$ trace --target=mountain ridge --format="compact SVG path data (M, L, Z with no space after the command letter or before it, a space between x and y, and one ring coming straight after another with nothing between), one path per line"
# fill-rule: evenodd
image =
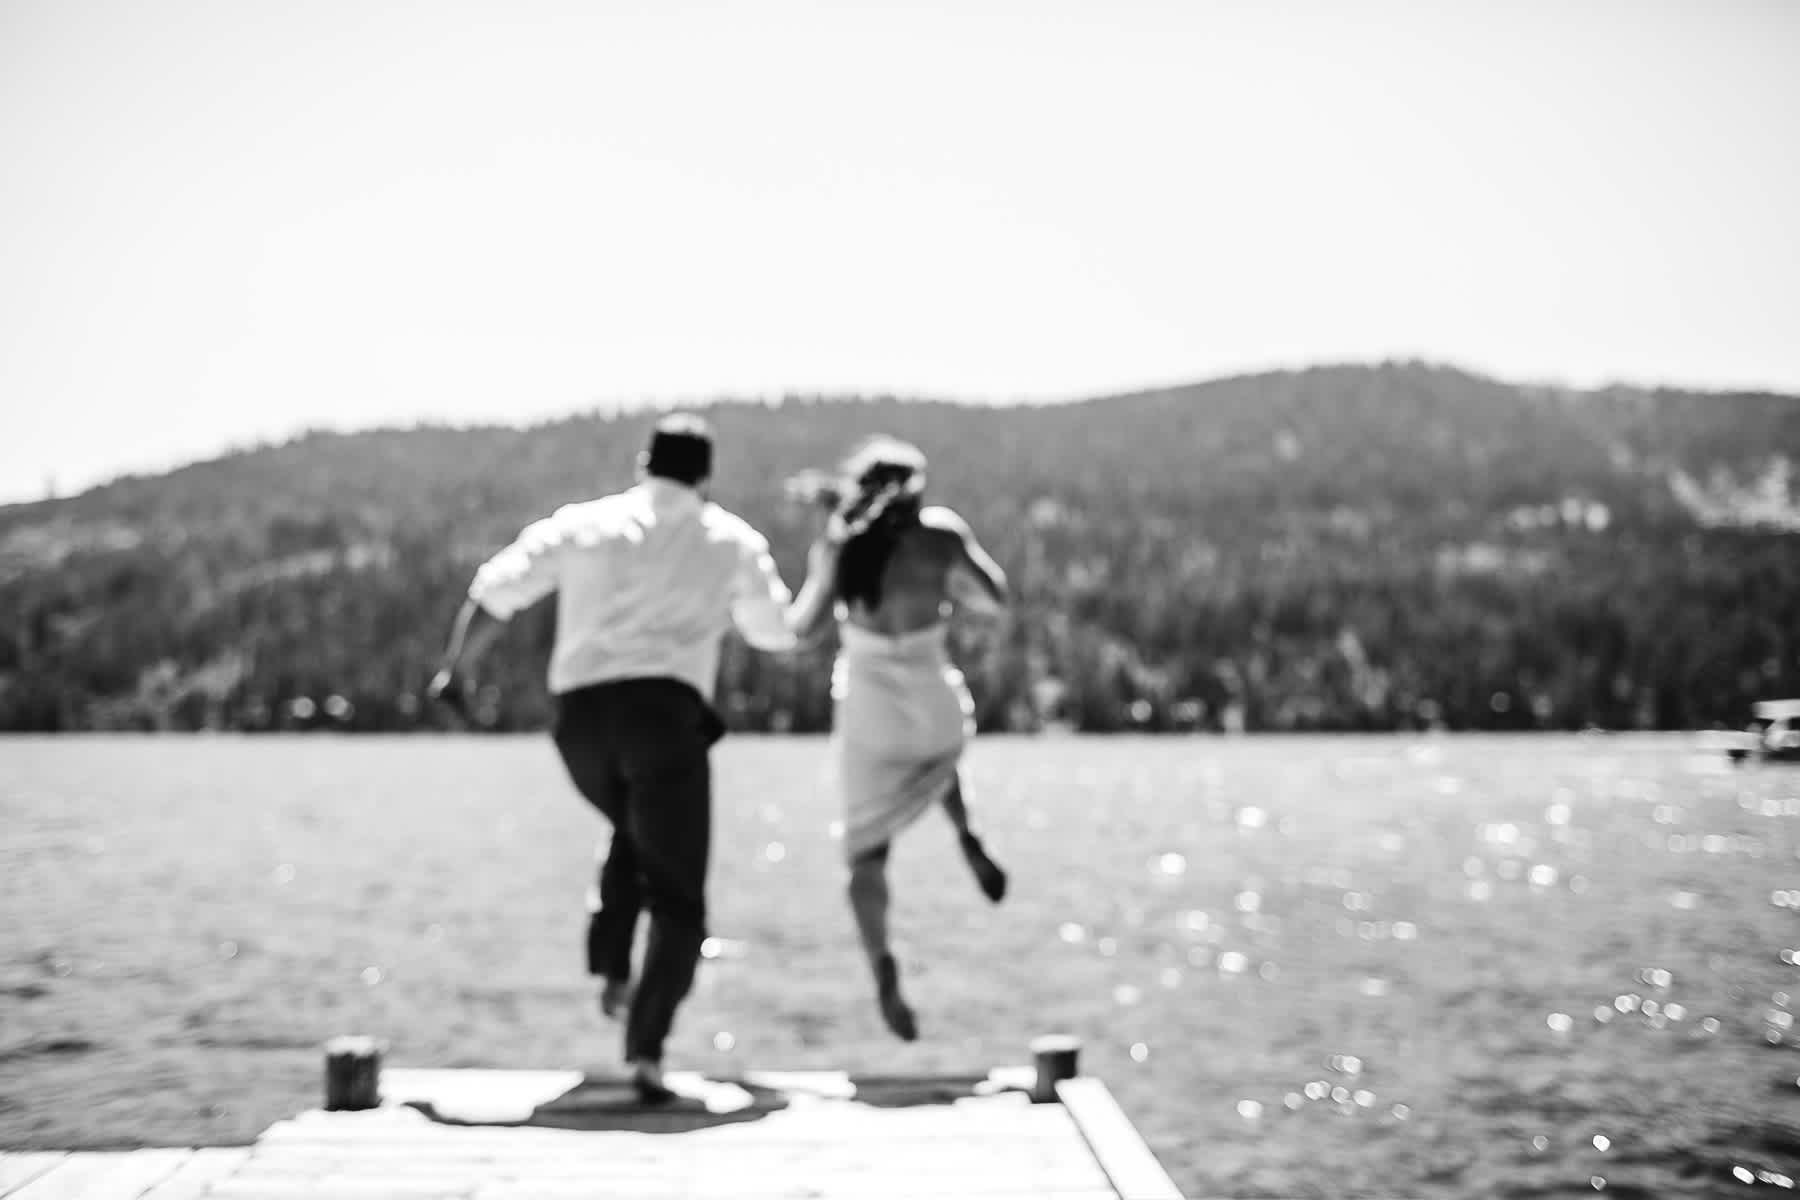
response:
M1374 363L1326 361L1302 367L1232 373L1191 382L1103 391L1091 395L1001 402L950 397L847 393L793 393L762 399L725 396L691 404L654 403L596 406L524 422L491 421L390 423L355 429L304 428L287 437L260 440L156 471L130 471L67 495L0 502L0 521L19 510L65 504L94 494L274 451L317 438L348 438L419 433L490 435L519 434L590 421L648 421L660 412L733 408L780 410L790 405L887 403L1015 413L1196 399L1211 390L1244 383L1257 386L1316 373L1378 373L1398 368L1449 376L1467 384L1496 387L1578 403L1584 401L1640 403L1668 396L1698 402L1797 404L1800 395L1760 389L1728 388L1695 389L1628 383L1578 387L1550 382L1520 382L1431 360L1403 359Z
M1800 691L1800 587L1792 465L1800 456L1800 396L1515 385L1440 364L1398 362L1253 374L1049 404L999 406L886 396L719 402L703 406L719 433L716 497L768 534L785 576L797 586L811 518L781 498L786 474L835 462L858 437L880 431L915 440L932 460L932 492L967 515L1019 585L1018 617L1001 631L957 630L987 728L1067 722L1081 728L1671 727L1726 722L1766 689ZM0 728L200 727L283 728L319 724L322 700L339 697L337 727L412 728L443 723L415 698L470 571L530 520L563 503L625 485L654 410L576 414L517 427L490 423L313 433L58 499L0 506ZM829 707L818 680L825 653L762 661L728 645L720 705L737 728L823 728ZM498 658L481 712L494 728L535 727L547 716L540 676L549 616L533 613Z

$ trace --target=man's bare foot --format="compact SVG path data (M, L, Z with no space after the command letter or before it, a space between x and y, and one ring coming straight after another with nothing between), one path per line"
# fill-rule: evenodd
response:
M628 1011L633 1001L634 990L630 979L606 978L603 983L599 995L599 1007L602 1014L609 1019L619 1019Z
M974 833L964 833L958 838L963 854L983 893L994 903L999 903L1004 897L1007 885L1007 875L987 854L979 838Z
M648 1059L637 1059L632 1062L632 1086L640 1101L647 1105L660 1105L672 1102L678 1095L667 1087L664 1081L660 1062Z
M885 1023L896 1036L907 1042L915 1041L918 1036L916 1021L913 1012L902 999L899 988L898 965L890 953L882 957L876 969L879 1007Z

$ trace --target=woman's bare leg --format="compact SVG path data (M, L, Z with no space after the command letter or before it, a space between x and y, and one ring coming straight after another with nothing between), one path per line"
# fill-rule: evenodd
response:
M885 873L888 847L884 845L857 857L851 864L848 892L859 935L876 981L880 1011L889 1029L904 1041L916 1040L917 1030L914 1015L902 998L899 987L898 968L888 945L888 915L890 896Z
M944 796L942 803L947 814L958 832L959 842L965 859L983 893L996 904L1004 898L1007 884L1006 874L988 855L980 839L972 830L962 793L959 775Z
M858 856L851 864L848 886L849 899L863 947L872 969L889 953L888 938L888 915L890 896L885 871L888 847L883 845Z

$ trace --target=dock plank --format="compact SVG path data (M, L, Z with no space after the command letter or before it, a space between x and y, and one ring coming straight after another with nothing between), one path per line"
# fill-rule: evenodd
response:
M1062 1103L1035 1104L1014 1087L982 1088L979 1080L878 1080L861 1086L844 1072L762 1073L737 1083L684 1078L676 1104L647 1110L615 1083L587 1080L572 1072L414 1071L383 1075L381 1107L361 1112L307 1112L271 1125L252 1147L0 1157L0 1179L22 1181L5 1200L380 1200L573 1200L601 1195L704 1200L904 1200L923 1195L953 1200L1181 1200L1149 1152L1098 1080L1068 1079L1058 1085Z
M95 1185L119 1166L125 1156L121 1153L70 1152L50 1169L10 1195L7 1200L71 1200L82 1195L90 1185Z
M1095 1077L1079 1077L1057 1082L1056 1095L1081 1132L1121 1200L1182 1200L1181 1195L1103 1083Z
M229 1177L249 1161L252 1152L249 1147L198 1148L165 1179L144 1193L145 1200L198 1200L216 1183Z
M113 1152L74 1152L65 1154L48 1170L8 1195L8 1200L60 1200L64 1197L79 1197L83 1200L137 1200L175 1172L194 1153L189 1148L148 1148Z
M173 1175L194 1154L190 1148L146 1148L126 1152L113 1171L90 1184L81 1194L83 1200L139 1200L145 1193Z
M8 1197L34 1179L44 1174L68 1156L66 1151L31 1152L9 1151L0 1153L0 1197Z
M6 1200L84 1200L91 1196L113 1200L117 1197L134 1200L174 1167L160 1168L154 1158L146 1159L137 1151L78 1152L69 1152L49 1170L11 1194Z

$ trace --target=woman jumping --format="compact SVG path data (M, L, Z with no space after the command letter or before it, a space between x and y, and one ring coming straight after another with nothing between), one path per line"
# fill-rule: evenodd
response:
M1007 602L1006 577L960 517L948 508L922 505L926 460L917 447L883 436L864 443L846 461L841 484L811 484L810 498L835 504L825 534L814 545L800 602L822 626L828 607L837 613L840 646L831 681L833 702L832 767L842 799L850 906L874 976L881 1014L891 1031L908 1042L917 1038L916 1019L901 995L898 967L889 948L887 858L891 839L933 805L941 805L957 830L962 854L984 894L995 903L1003 898L1008 880L972 829L957 772L961 753L973 729L973 700L947 653L947 618L958 603L991 613Z

